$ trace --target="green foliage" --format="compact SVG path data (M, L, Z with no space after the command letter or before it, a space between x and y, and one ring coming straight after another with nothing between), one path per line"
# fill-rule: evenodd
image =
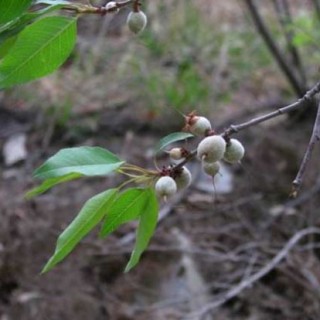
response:
M63 233L59 236L54 254L45 266L42 272L46 272L50 270L67 256L81 240L85 236L102 220L105 219L100 232L100 237L105 237L115 230L123 224L133 220L139 220L139 227L137 233L136 245L126 269L127 271L132 268L137 264L153 233L157 222L158 205L154 191L150 188L131 188L126 190L119 194L120 188L107 190L95 196L87 201L76 218L71 223ZM41 185L33 189L26 194L27 199L42 193L58 184L87 176L105 175L119 168L124 162L108 150L98 147L78 147L63 149L49 159L34 172L34 176L45 180ZM132 182L132 177L136 177L136 182L148 181L148 171L138 167L128 165L118 172L126 173L125 169L129 170L128 174ZM139 172L142 176L133 176L130 172Z
M100 237L105 237L115 230L121 225L128 222L136 219L140 216L149 200L150 191L147 189L143 189L133 188L125 191L119 196L109 209L100 233Z
M13 46L17 39L17 36L12 36L7 39L5 39L2 43L0 47L0 59L4 57L8 52L12 46Z
M80 174L75 173L71 173L60 177L50 178L46 180L39 186L38 186L26 193L26 199L30 199L45 192L58 184L71 181L79 178L83 176Z
M185 140L188 138L193 137L193 134L185 132L175 132L177 133L172 133L162 138L156 145L154 149L154 152L155 154L162 150L167 146L175 142L182 141L180 140Z
M45 266L42 271L43 273L48 271L52 269L55 265L64 259L74 248L81 240L84 237L101 221L106 214L108 208L113 201L117 192L117 189L112 189L101 193L93 197L85 203L85 204L78 215L61 235L59 236L54 254L50 259Z
M105 149L98 147L78 147L74 148L61 149L57 154L48 159L45 163L34 172L34 177L41 179L48 179L52 178L63 177L69 174L73 174L75 173L87 176L91 176L106 175L120 167L124 162L119 159L116 155Z
M0 13L1 11L0 18L0 26L6 24L19 17L22 13L28 9L31 4L32 0L12 0L8 1L2 0L0 3Z
M87 201L77 216L58 238L55 251L43 269L42 273L48 272L66 257L85 236L104 218L106 218L100 234L104 236L112 232L122 224L134 220L139 219L139 226L137 232L136 243L130 259L126 267L125 271L132 269L139 261L142 254L146 248L154 232L157 223L158 205L154 191L150 188L144 189L133 188L125 191L117 197L118 189L111 189L103 192L93 197Z
M60 9L65 5L71 3L67 1L43 1L21 0L10 0L9 2L3 1L0 4L0 89L27 82L49 74L58 68L67 58L70 54L75 44L76 36L76 19L62 16L57 16L43 17L43 16ZM45 4L45 7L34 7L35 4Z
M141 213L138 230L137 230L135 246L130 259L125 269L125 273L126 272L130 271L139 261L142 254L147 247L150 240L155 230L157 222L158 216L158 204L156 196L154 190L150 189L146 189L148 194L145 197L146 201L144 209Z
M7 87L14 85L23 83L46 75L57 69L66 59L70 54L74 46L76 37L76 20L71 18L63 17L53 16L40 19L24 29L18 36L16 41L3 59L0 64L0 88Z

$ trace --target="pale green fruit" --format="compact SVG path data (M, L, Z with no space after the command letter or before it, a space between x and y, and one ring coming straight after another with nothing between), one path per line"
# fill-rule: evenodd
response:
M215 136L210 136L203 139L199 144L197 150L197 155L200 160L203 160L207 162L214 162L218 161L222 159L225 153L226 149L226 142L222 136L218 135L213 135Z
M243 157L245 153L245 150L241 142L236 139L230 139L230 141L227 145L226 150L224 156L224 160L230 163L235 163L241 160Z
M211 163L210 162L202 161L202 167L205 173L213 177L218 173L220 169L220 165L219 162L215 162Z
M176 184L179 191L180 190L186 188L190 185L192 181L192 177L191 173L188 168L184 167L182 167L182 171L175 179Z
M193 134L197 136L204 136L206 132L207 132L212 129L210 121L206 118L201 116L200 117L196 117L194 118L194 122L193 124L189 126L189 131Z
M137 34L143 31L147 24L147 17L143 11L133 12L133 11L129 13L127 20L127 24L129 28L133 33Z
M168 176L164 176L160 178L159 178L155 185L155 189L156 193L160 198L164 198L165 200L173 195L177 192L177 185L173 178L172 178Z

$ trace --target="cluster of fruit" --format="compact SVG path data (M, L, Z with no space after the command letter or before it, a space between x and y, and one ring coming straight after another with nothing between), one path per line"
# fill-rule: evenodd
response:
M216 134L211 125L210 121L206 118L191 113L190 115L186 116L186 128L188 131L196 136L204 137L200 142L197 147L196 153L197 157L201 162L203 171L210 176L214 178L217 173L218 175L220 168L220 161L223 160L230 163L237 163L242 159L245 153L245 150L241 142L236 139L232 139L223 135ZM177 190L188 187L191 183L191 172L184 166L179 166L179 162L178 164L171 169L165 170L155 184L155 190L159 197L165 199L171 196L177 192ZM184 162L189 153L183 148L174 148L169 151L170 158L174 161L179 161Z
M133 33L137 34L143 31L145 28L147 24L147 18L146 14L142 11L137 7L137 8L130 12L127 18L127 24L129 28ZM116 2L112 1L107 3L105 7L108 12L117 12L120 10L119 9Z

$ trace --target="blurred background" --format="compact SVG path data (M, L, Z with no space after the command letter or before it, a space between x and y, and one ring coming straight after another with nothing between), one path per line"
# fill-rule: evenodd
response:
M194 181L191 187L161 208L161 220L150 245L138 266L128 274L123 273L133 245L135 225L127 224L105 240L98 240L95 233L88 236L66 260L48 274L40 275L40 270L53 252L56 239L89 197L121 181L121 177L85 179L62 185L31 201L24 200L24 193L36 184L31 172L47 158L62 148L83 145L106 147L127 161L143 167L153 168L153 148L158 140L167 134L181 130L184 125L183 115L195 110L210 119L218 131L268 112L295 101L319 80L320 3L316 0L222 1L208 0L143 1L143 9L148 15L148 26L141 36L132 36L125 23L129 9L122 10L117 15L99 16L84 16L79 19L77 48L62 68L50 76L0 93L0 320L72 320L191 319L204 319L296 320L320 318L320 265L319 236L311 234L298 243L262 277L230 299L229 293L270 263L291 238L303 229L319 226L320 186L319 147L315 151L298 199L289 199L291 184L298 170L312 130L314 119L313 105L306 107L306 111L280 117L244 131L237 135L246 148L246 155L241 165L225 166L213 189L212 180L201 174L197 161L190 163ZM208 313L205 308L212 302L218 302ZM165 154L159 158L159 163L168 163ZM107 2L94 1L97 6Z

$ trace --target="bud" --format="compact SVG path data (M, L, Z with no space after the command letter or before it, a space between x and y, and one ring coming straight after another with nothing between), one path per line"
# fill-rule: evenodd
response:
M181 160L183 157L184 159L183 154L183 149L181 148L173 148L169 151L169 155L172 160Z
M215 162L209 163L211 162L202 161L202 167L205 173L213 177L218 173L220 169L220 165L219 162Z
M197 155L200 160L203 160L207 162L214 162L218 161L222 159L226 150L226 142L222 136L218 135L213 135L215 136L210 136L203 139L199 144L197 150Z
M138 12L133 12L135 11L130 12L127 19L127 24L129 28L133 33L137 34L143 31L146 26L147 22L147 17L144 12L143 12L139 10Z
M183 165L181 173L174 179L176 183L178 189L180 190L186 188L191 185L192 180L192 176L190 171L189 170L189 169L184 166Z
M173 195L177 192L177 185L173 178L172 178L168 176L164 176L160 178L159 178L155 185L155 190L157 194L160 198L164 198L164 200L165 200Z
M190 132L195 135L198 136L203 136L209 131L212 129L210 121L206 118L201 116L192 116L189 121L188 127Z
M227 144L226 149L224 156L224 160L230 163L235 163L241 160L243 157L245 153L245 150L241 142L236 139L230 139L229 143Z
M118 12L119 10L118 6L117 8L117 3L115 1L111 1L109 2L105 5L105 9L109 12Z

